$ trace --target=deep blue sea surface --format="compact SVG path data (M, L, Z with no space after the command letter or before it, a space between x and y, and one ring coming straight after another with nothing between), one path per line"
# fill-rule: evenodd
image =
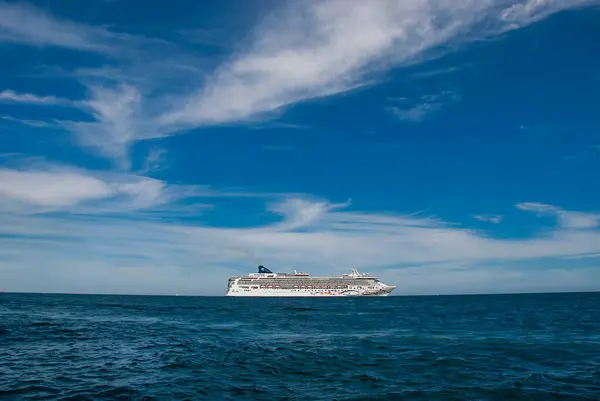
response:
M570 294L311 299L251 299L216 297L165 297L4 294L0 294L0 399L70 399L309 400L598 400L600 396L600 293Z

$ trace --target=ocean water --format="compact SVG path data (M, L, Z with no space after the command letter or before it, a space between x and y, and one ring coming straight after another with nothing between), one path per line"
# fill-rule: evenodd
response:
M8 399L245 400L600 400L600 293L567 294L310 299L251 299L216 297L162 297L6 294L0 294L0 399Z

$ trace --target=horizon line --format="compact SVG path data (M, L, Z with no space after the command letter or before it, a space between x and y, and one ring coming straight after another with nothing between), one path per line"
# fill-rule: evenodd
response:
M285 297L275 296L259 296L237 297L229 297L225 295L205 295L199 294L195 295L189 294L153 294L109 293L88 293L66 292L34 292L12 291L2 291L0 294L37 295L62 295L85 296L102 296L155 297L182 297L227 298L319 298L375 298L371 296L335 297L336 296L325 297L283 296ZM432 294L391 294L387 297L427 297L450 296L479 296L502 295L541 295L564 294L589 294L600 293L600 290L576 290L560 291L520 292L476 293L458 293L450 294L446 293Z

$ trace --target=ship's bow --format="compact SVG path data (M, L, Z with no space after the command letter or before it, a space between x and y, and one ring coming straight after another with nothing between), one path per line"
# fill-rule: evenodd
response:
M396 288L396 286L390 285L386 285L384 284L381 289L380 295L382 296L386 296L390 295L392 291Z

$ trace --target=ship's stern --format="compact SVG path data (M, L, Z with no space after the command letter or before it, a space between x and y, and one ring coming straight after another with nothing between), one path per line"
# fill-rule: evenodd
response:
M239 277L233 276L235 277L230 277L228 281L226 296L237 296L241 294L241 291L238 285L238 283L240 279L240 277Z

